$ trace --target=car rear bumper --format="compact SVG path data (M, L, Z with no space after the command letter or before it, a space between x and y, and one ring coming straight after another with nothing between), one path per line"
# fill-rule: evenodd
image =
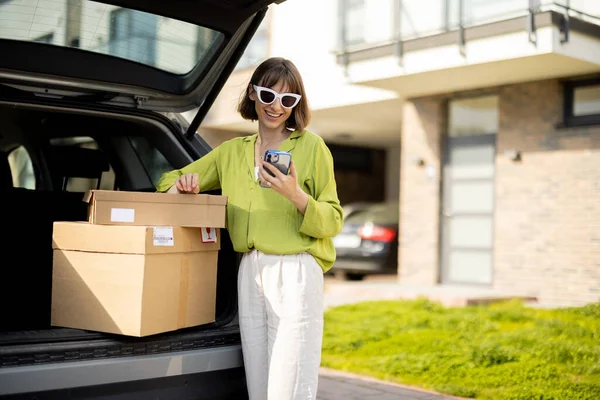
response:
M135 356L119 358L88 361L52 363L41 365L31 365L14 367L0 368L0 396L14 394L27 394L41 392L56 391L125 383L139 382L163 378L185 376L192 376L203 373L240 369L243 365L241 345L185 351L148 356ZM217 386L219 382L213 380L208 386Z

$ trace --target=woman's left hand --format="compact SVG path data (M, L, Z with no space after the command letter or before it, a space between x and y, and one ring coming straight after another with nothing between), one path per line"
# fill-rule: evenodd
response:
M262 161L263 166L274 174L274 177L267 173L267 172L259 168L259 179L261 183L265 184L270 188L274 190L290 200L298 209L303 214L304 214L309 200L308 195L299 187L297 175L294 163L292 160L290 167L290 174L286 175L282 173L275 167L268 162Z

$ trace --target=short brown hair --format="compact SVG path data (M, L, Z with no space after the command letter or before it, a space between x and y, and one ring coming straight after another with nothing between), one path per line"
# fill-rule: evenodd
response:
M252 85L267 87L271 87L277 84L280 80L285 84L291 92L298 94L302 96L300 101L292 111L291 115L286 122L286 127L291 128L297 131L303 131L310 122L311 115L302 78L296 66L290 61L286 59L278 57L274 57L266 60L259 65L254 72L246 89L238 105L238 111L244 119L254 121L258 119L254 102L249 97L253 90Z

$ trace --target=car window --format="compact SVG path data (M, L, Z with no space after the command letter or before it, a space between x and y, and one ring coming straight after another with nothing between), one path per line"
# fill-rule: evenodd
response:
M99 145L93 138L84 136L76 137L53 139L50 141L55 159L53 160L51 169L54 175L55 184L61 185L55 189L70 192L84 192L95 189L112 190L115 188L115 173L105 153L101 150ZM71 159L65 159L68 155Z
M152 146L145 137L128 137L131 143L138 156L138 157L151 180L154 186L157 183L163 173L172 170L173 168L172 164L168 161L160 151Z
M222 33L203 27L166 17L127 8L85 0L62 2L44 0L36 1L9 0L2 2L2 17L0 21L0 39L31 41L56 46L69 47L112 56L144 64L177 74L186 74L223 42L224 37Z
M36 187L36 180L33 166L31 158L29 154L24 146L20 146L9 153L8 160L11 172L14 187L18 188L35 189Z

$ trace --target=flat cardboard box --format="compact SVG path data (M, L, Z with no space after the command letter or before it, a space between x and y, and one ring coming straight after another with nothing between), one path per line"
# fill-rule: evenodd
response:
M98 190L92 190L87 193L84 200L89 203L88 219L90 223L101 225L166 226L225 228L225 215L228 196L179 194Z
M210 243L202 243L203 236L199 228L172 227L172 237L159 230L160 236L155 236L155 227L104 226L78 222L56 222L53 237L54 256L51 319L52 326L64 327L141 337L214 322L215 318L217 264L219 237L209 239ZM171 242L173 246L165 246L165 242Z
M53 226L52 244L54 249L109 253L142 254L156 254L206 251L218 251L220 247L220 229L208 228L198 228L163 226L124 226L96 225L85 222L68 222L56 221Z

